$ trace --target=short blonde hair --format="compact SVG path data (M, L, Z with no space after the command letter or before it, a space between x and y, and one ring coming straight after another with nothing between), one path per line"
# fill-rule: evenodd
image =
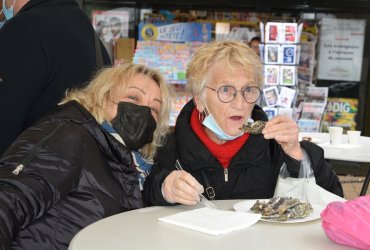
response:
M188 66L186 74L187 82L187 87L193 96L201 96L208 79L210 68L216 64L222 65L231 70L235 70L238 66L247 72L255 73L257 87L261 88L263 83L262 66L260 59L253 49L249 48L245 43L234 41L215 41L202 46L194 54Z
M153 142L147 145L142 149L142 153L147 157L152 158L154 155L157 147L163 145L165 136L169 131L169 116L171 105L171 99L173 92L170 86L166 82L164 78L160 72L149 68L145 66L131 63L127 63L110 68L106 68L97 73L96 77L85 88L79 89L68 90L65 97L60 104L63 104L73 100L77 101L91 113L99 123L108 120L108 115L105 111L109 100L112 100L112 90L124 91L128 88L128 84L133 77L138 74L142 74L150 78L156 82L160 88L162 101L161 108L158 115L157 126L153 138Z

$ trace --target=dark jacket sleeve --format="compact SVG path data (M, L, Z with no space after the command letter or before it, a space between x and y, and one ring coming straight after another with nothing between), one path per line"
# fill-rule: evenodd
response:
M61 127L59 132L64 129L68 129L66 133L56 133L52 135L47 128L48 134L42 133L46 127L38 127L33 129L31 128L22 133L19 137L0 160L0 249L8 249L13 239L17 236L18 232L30 225L44 214L56 203L70 192L76 184L81 171L80 166L81 157L80 146L83 144L79 140L78 134L71 129ZM52 136L47 138L51 140L55 143L34 144L32 143L26 144L25 141L29 142L34 141L42 142L48 135ZM23 169L17 174L13 172L20 163L24 163ZM69 145L68 151L65 147L59 145Z
M167 137L167 143L162 147L158 151L156 157L155 163L149 176L145 182L143 192L142 191L144 204L146 206L160 205L164 206L169 205L173 205L172 203L168 203L163 197L161 190L162 184L165 179L171 172L175 170L176 152L176 148L175 137L173 133Z
M328 191L342 197L344 196L342 187L338 177L334 171L332 170L330 165L325 161L324 156L324 152L322 148L310 142L306 141L301 141L301 146L305 151L309 157L311 162L311 166L314 172L315 179L317 184ZM298 177L300 165L300 161L294 159L285 154L284 156L284 160L292 177Z
M15 33L10 33L5 30L0 39L0 92L0 155L2 155L7 148L23 130L25 120L33 105L44 87L41 83L47 82L47 68L44 54L39 43L32 38L21 32ZM12 43L12 46L7 46Z

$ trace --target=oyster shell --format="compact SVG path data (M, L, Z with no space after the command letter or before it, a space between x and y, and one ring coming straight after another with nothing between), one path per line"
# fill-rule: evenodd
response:
M275 197L266 202L257 200L257 202L249 209L254 212L261 214L263 219L269 219L279 221L285 221L291 219L303 218L309 215L313 210L311 204L302 202L298 199L286 197Z
M245 123L247 124L243 124L241 128L240 128L244 133L248 133L256 135L257 134L261 134L264 127L265 127L266 121L263 121L259 120L252 123L250 122Z

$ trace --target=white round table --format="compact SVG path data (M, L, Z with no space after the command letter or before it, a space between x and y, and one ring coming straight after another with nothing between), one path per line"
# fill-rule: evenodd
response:
M360 138L358 147L347 147L348 143L348 138L345 133L342 137L342 147L339 146L338 148L329 146L325 146L329 143L329 133L304 132L300 132L299 135L300 138L307 137L311 137L312 141L320 146L324 149L324 158L326 159L356 162L361 162L370 163L370 137L362 136ZM365 195L369 185L370 179L370 168L369 168L363 185L361 190L360 195Z
M98 250L107 249L111 250L122 249L175 250L234 250L275 249L324 250L349 249L351 248L336 244L326 237L325 233L321 227L321 219L301 223L287 224L267 222L260 221L250 227L219 236L214 236L172 225L158 221L158 218L194 208L185 206L174 206L172 207L150 207L131 211L115 215L99 221L90 225L82 230L74 237L69 246L69 250ZM232 210L232 205L242 200L230 200L224 201L220 200L215 202L219 208L227 210Z

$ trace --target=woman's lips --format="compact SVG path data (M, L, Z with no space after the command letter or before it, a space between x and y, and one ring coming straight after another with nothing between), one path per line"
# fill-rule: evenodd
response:
M242 120L242 116L232 116L229 118L235 121L239 121Z

